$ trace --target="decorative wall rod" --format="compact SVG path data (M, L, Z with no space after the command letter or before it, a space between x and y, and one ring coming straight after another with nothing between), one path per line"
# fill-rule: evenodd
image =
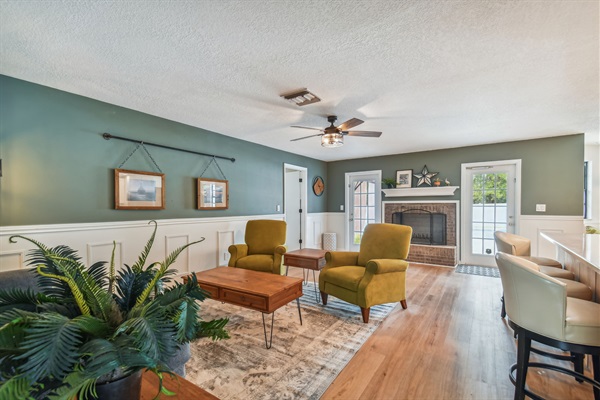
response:
M228 160L235 163L235 158L231 158L222 156L203 153L185 149L177 148L169 146L151 143L149 142L133 139L116 136L108 133L103 133L102 137L107 140L114 139L122 140L137 143L143 143L144 145L148 145L163 148L179 151L210 157Z

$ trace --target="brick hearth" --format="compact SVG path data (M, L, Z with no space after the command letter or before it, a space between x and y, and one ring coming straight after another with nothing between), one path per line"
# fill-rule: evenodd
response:
M457 210L458 204L455 202L430 202L384 202L384 220L387 224L392 222L392 214L396 212L400 212L412 209L419 209L435 213L442 213L446 214L447 221L446 232L447 245L444 246L415 244L411 244L409 254L408 261L456 267L458 259L457 242Z

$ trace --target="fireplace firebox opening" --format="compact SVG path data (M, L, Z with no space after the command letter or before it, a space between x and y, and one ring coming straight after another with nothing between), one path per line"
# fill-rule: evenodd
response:
M415 244L436 245L447 245L446 230L446 214L442 213L436 213L421 209L410 209L399 212L392 213L392 223L397 224L407 225L412 227L413 231L411 243Z

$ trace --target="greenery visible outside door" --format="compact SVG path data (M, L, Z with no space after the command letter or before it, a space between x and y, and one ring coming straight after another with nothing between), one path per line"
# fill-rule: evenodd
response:
M496 253L496 248L494 240L494 232L497 231L507 232L508 223L507 188L507 172L501 172L499 173L477 173L473 174L472 179L473 190L472 191L472 254L488 255Z

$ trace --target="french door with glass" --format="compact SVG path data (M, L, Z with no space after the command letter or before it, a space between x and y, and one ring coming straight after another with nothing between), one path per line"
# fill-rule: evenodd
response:
M494 240L494 232L498 231L514 233L518 223L517 212L520 207L517 207L518 199L516 195L520 172L520 160L498 162L463 164L462 169L462 189L461 193L462 207L462 225L463 229L461 259L462 263L487 266L495 266L495 258L496 248Z
M364 172L346 173L346 237L347 247L349 251L358 251L363 233L367 224L381 222L381 171L368 171Z

